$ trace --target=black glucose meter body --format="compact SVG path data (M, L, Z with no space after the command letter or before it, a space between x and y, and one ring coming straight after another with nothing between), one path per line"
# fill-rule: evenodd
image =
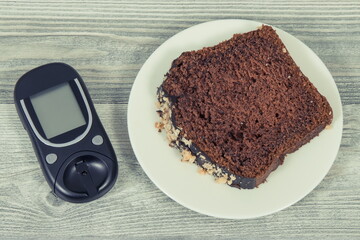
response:
M110 190L116 181L118 172L118 166L115 154L111 144L92 103L90 96L80 75L71 67L63 63L50 63L31 70L22 76L15 85L14 98L18 114L24 127L28 133L46 179L54 193L63 200L80 203L94 200L102 196Z

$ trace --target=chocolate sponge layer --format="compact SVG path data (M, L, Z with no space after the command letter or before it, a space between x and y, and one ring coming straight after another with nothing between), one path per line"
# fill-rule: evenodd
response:
M184 52L175 60L159 90L159 101L163 105L165 96L170 112L170 117L169 121L178 134L170 139L173 145L184 151L190 151L196 158L195 162L208 171L204 164L210 164L220 169L228 184L234 186L242 188L252 188L265 181L266 177L282 163L286 154L293 152L319 134L332 120L332 110L328 102L317 90L292 59L284 45L274 30L269 26L262 26L262 29L242 34L236 34L230 39L212 47L207 47L197 51ZM159 115L163 116L162 109Z

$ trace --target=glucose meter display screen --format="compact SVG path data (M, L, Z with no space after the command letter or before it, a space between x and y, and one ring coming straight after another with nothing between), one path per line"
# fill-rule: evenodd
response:
M69 131L86 124L86 122L82 112L69 83L64 83L48 89L29 97L41 125L45 134L48 139L55 137Z

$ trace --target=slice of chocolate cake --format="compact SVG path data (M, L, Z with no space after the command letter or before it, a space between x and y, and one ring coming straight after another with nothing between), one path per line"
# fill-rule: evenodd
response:
M292 59L282 41L270 26L263 26L258 30L242 34L236 34L230 39L212 47L207 47L197 51L184 52L174 61L164 81L158 90L159 114L162 120L155 125L160 129L164 128L171 146L176 147L182 152L183 161L196 162L201 168L201 172L206 172L214 175L218 181L240 188L253 188L264 182L269 174L282 164L286 155L296 150L316 136L332 121L332 110L328 102L317 90Z

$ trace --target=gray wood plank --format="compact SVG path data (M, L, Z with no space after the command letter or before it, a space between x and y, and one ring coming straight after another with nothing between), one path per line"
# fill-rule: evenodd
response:
M360 86L357 80L360 75L359 58L360 46L360 2L354 1L337 3L324 1L302 3L302 1L293 2L279 1L264 4L257 1L239 3L228 1L217 3L213 1L206 2L183 3L179 1L170 3L148 1L144 2L90 1L86 3L67 1L62 2L28 1L6 2L0 2L0 44L2 51L0 58L0 69L2 76L0 95L0 103L12 103L11 96L14 83L27 69L52 61L62 61L74 64L89 82L88 87L96 90L97 94L93 98L96 103L126 103L131 84L142 64L159 45L172 35L192 25L206 21L227 18L243 18L272 24L292 34L304 42L315 51L328 67L337 82L344 104L360 103Z
M76 1L65 0L7 1L2 0L0 4L0 227L0 239L108 239L280 239L360 239L360 80L360 2L356 0L342 1L293 1L277 0L265 2L259 0L247 1L171 1L158 0L136 1L96 0ZM328 67L338 86L344 106L344 132L341 147L336 161L328 174L318 187L302 200L294 205L275 214L257 219L243 220L224 220L201 215L185 208L168 198L149 180L139 165L132 151L127 132L126 117L127 102L132 84L141 66L156 48L168 38L187 27L206 21L231 18L250 19L274 25L294 35L315 51ZM99 200L85 204L72 204L59 200L53 195L43 177L26 132L22 128L13 104L12 93L16 80L24 73L32 68L53 61L62 61L74 66L85 79L99 114L114 146L120 165L119 179L111 192Z
M0 104L0 122L8 127L1 129L1 135L7 138L1 138L0 193L0 235L6 237L15 235L19 237L42 237L53 236L58 238L74 236L87 238L89 236L99 237L104 236L113 237L117 236L143 238L173 237L182 236L188 238L209 238L218 236L231 237L263 238L269 236L274 238L305 239L316 236L348 237L360 236L360 184L359 179L360 159L360 120L358 116L360 105L347 105L344 109L345 122L343 139L338 157L329 173L318 187L301 201L285 210L263 218L246 220L224 220L200 215L185 208L171 200L151 183L138 164L129 144L125 117L126 104L97 104L96 107L115 149L120 165L119 180L112 191L97 201L85 204L70 204L55 198L44 180L27 135L20 125L13 104ZM77 232L66 231L76 225Z

